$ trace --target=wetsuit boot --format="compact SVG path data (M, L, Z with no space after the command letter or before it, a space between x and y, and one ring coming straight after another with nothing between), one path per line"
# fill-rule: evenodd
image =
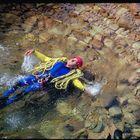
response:
M6 104L6 102L8 98L9 97L3 96L1 97L0 98L0 109L4 108Z
M9 97L3 96L1 97L0 98L0 104L4 103L8 98Z

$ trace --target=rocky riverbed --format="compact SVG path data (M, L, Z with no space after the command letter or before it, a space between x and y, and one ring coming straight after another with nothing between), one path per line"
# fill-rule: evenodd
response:
M82 69L84 73L84 78L92 82L100 82L103 80L107 81L97 97L90 97L76 89L69 91L59 91L53 90L46 92L43 91L29 94L22 100L11 105L0 111L0 138L47 138L51 139L56 138L65 139L63 138L80 139L84 138L91 139L106 139L110 133L112 138L115 130L118 129L123 132L123 138L136 138L140 137L140 121L139 117L140 113L140 44L140 4L130 3L132 4L106 3L87 3L83 4L57 3L51 3L47 4L43 3L36 3L32 4L1 4L0 7L0 92L4 91L13 81L25 75L21 72L21 67L23 60L23 55L26 50L30 48L34 48L48 56L53 57L60 57L65 56L69 58L76 55L82 56L84 60L84 65Z

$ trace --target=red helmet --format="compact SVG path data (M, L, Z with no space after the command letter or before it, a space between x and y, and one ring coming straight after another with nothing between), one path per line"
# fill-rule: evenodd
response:
M77 66L80 67L83 65L83 59L79 56L75 56L77 57L73 57L77 59Z

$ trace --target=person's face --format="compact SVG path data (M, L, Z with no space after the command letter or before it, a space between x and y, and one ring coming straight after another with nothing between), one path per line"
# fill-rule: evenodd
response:
M71 58L73 59L69 59L67 62L67 66L70 68L78 68L77 63L77 59L75 58Z

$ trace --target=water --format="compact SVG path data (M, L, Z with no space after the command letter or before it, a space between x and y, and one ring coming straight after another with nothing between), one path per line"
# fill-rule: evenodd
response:
M85 88L89 91L90 95L95 96L99 94L102 88L105 83L103 81L99 81L101 82L90 83L90 85L89 85Z
M9 49L1 44L0 45L0 61L2 62L4 58L10 54L9 51Z
M7 128L7 129L12 130L16 130L17 128L21 128L25 122L24 123L24 119L20 111L19 113L17 112L13 112L12 114L12 112L6 116L4 120L5 125L9 126Z
M27 55L29 56L24 55L24 58L21 68L24 73L27 73L31 71L35 65L39 63L40 62L39 59L38 59L33 55Z
M0 86L4 86L2 85L6 86L10 86L14 85L15 82L24 77L24 75L13 75L6 73L1 73L0 76Z

